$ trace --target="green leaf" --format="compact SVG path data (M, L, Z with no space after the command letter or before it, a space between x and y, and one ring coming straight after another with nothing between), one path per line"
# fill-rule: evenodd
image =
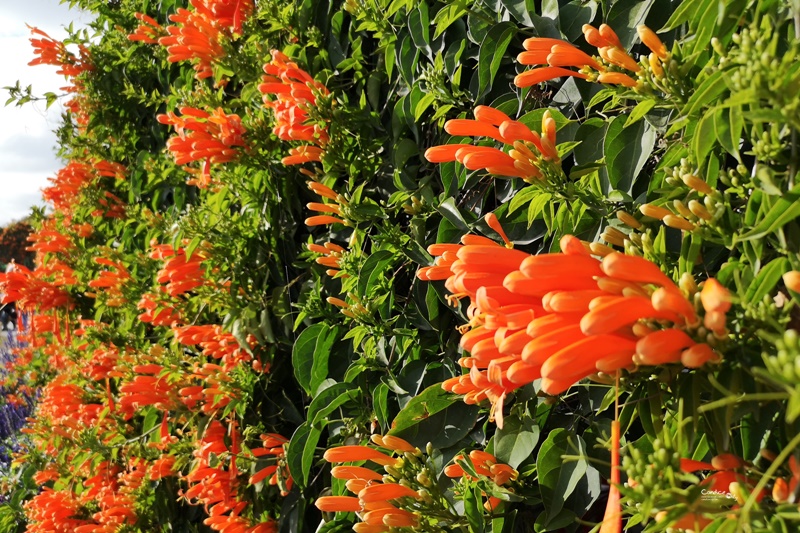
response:
M529 204L527 218L529 226L538 218L539 218L546 206L551 203L552 195L551 193L544 193L542 192L534 198Z
M532 27L535 25L531 15L535 13L537 9L534 0L500 0L500 2L518 22L528 27Z
M758 223L753 229L739 236L734 236L734 242L742 242L762 238L773 233L790 221L800 216L800 183L791 190L787 192L770 208L768 212Z
M521 207L521 206L530 201L538 195L540 191L537 187L531 187L529 186L519 191L511 200L508 210L508 214L511 214Z
M433 36L433 39L437 39L443 32L457 20L467 13L468 9L468 3L463 0L450 3L450 4L439 10L433 20L433 22L436 26Z
M714 101L718 99L721 94L728 90L724 80L725 73L722 71L716 71L706 78L694 92L687 102L683 109L683 116L689 116L696 115L705 107Z
M651 154L657 137L655 129L645 121L640 121L628 128L624 128L628 117L621 115L613 119L610 123L604 139L604 149L606 156L606 167L600 171L605 180L603 192L607 193L611 190L616 189L631 194L635 179L644 166Z
M538 442L540 431L532 418L526 416L521 419L516 416L505 416L503 429L498 428L494 438L494 454L498 459L514 468L530 457Z
M375 289L382 285L381 280L385 280L390 271L390 265L394 262L395 258L394 254L387 250L379 250L368 257L361 268L358 278L358 294L368 296Z
M716 138L714 126L714 113L708 113L699 121L694 133L692 140L692 147L697 164L702 165L708 155L714 147Z
M408 26L414 43L418 49L425 52L429 57L433 55L430 45L430 23L427 3L423 1L417 3L417 8L412 10L409 14L408 19Z
M721 146L730 154L739 159L739 153L738 149L739 143L739 136L733 137L732 128L729 110L721 109L716 109L713 113L713 127L716 138Z
M566 37L568 41L573 42L583 35L582 30L582 26L591 22L595 17L597 11L598 5L597 1L591 0L587 1L583 0L573 0L568 3L560 7L558 20L561 31Z
M686 22L693 20L701 6L708 4L714 3L714 0L703 0L699 1L685 1L681 2L677 9L673 12L671 17L659 31L661 33L666 32L677 27Z
M708 46L717 24L718 15L720 7L718 1L714 0L705 0L702 6L698 8L694 18L697 22L693 44L692 53L702 52Z
M470 230L469 226L458 208L455 204L455 200L451 197L441 202L437 208L437 211L441 214L457 228L463 232L469 232Z
M422 115L427 109L436 99L436 93L427 93L418 101L414 111L415 120L418 121Z
M482 96L491 89L495 77L500 66L501 61L504 59L506 50L511 40L518 31L516 25L510 22L505 22L493 26L487 33L480 45L478 63L478 76L479 80L478 97Z
M442 389L440 384L434 384L424 390L418 395L412 398L398 414L392 423L390 434L399 436L418 446L423 447L430 441L436 448L443 448L453 445L471 432L476 421L479 410L478 406L465 404L459 397L447 392Z
M375 417L382 428L387 429L389 425L388 400L389 386L385 383L380 383L373 391L372 395L374 412L375 412Z
M416 142L407 138L405 138L400 140L395 144L393 154L394 163L396 169L403 169L408 161L419 154L419 148Z
M643 100L636 105L629 116L625 123L625 128L633 124L645 116L656 104L655 100Z
M478 487L472 487L464 493L464 509L467 519L470 533L483 533L485 529L484 514L481 491Z
M747 304L756 304L772 291L781 279L782 275L791 269L791 265L788 259L784 257L780 257L771 261L760 270L753 282L749 285L744 299Z
M618 0L613 2L606 18L606 22L615 30L625 50L629 49L634 43L638 42L637 26L644 23L648 14L656 0Z
M311 395L327 377L329 356L332 348L338 336L338 328L324 323L317 323L304 330L298 337L293 347L292 356L292 361L295 377L307 394Z
M349 401L355 400L359 395L360 389L352 389L353 385L349 383L335 383L330 386L321 390L316 391L316 395L309 407L307 418L315 428L322 429L327 423L327 417L335 410Z
M308 421L298 427L293 434L287 447L286 458L288 467L293 479L301 488L307 485L309 473L312 465L317 445L322 432L312 426L310 421Z
M585 444L580 437L563 428L557 428L550 433L539 451L536 462L541 493L547 516L547 523L555 519L561 511L567 498L572 494L579 482L586 472L588 464L586 460ZM565 455L581 457L579 460L572 457L565 459Z

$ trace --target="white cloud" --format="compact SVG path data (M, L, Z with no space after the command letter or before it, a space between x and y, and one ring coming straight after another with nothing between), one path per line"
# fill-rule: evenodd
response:
M47 178L53 175L62 165L55 156L56 137L52 132L57 128L62 111L59 103L46 110L43 102L29 103L22 107L2 107L9 95L3 90L0 94L0 183L0 226L25 216L33 205L42 205L40 189L48 184ZM55 74L56 67L45 65L31 67L26 64L35 57L29 41L30 33L26 24L40 28L55 39L63 39L68 35L64 28L74 21L78 27L87 24L90 19L87 14L72 10L57 0L1 0L0 5L0 48L6 52L0 55L0 87L13 86L19 79L21 87L32 86L34 94L41 95L47 92L61 93L59 89L68 84L63 77Z

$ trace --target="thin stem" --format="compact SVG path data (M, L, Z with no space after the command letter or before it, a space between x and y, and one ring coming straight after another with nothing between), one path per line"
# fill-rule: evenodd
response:
M777 392L773 393L757 393L733 397L724 398L704 405L698 408L698 412L701 413L725 406L742 402L753 401L777 401L786 400L789 398L789 394L784 392Z

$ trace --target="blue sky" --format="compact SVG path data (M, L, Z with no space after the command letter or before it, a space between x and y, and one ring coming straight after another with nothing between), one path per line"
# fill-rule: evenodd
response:
M21 108L12 106L2 107L8 97L7 91L0 89L0 172L0 226L27 216L32 205L41 205L41 189L48 184L47 179L63 165L55 156L56 137L53 133L60 119L61 107L57 103L46 111L44 103L30 103ZM58 0L0 0L0 49L5 50L0 56L0 88L15 85L18 79L22 87L32 84L35 95L50 91L58 93L58 89L66 85L64 78L55 74L56 67L45 65L30 67L26 64L34 57L29 41L30 33L26 25L35 26L50 34L54 39L63 39L67 35L64 27L73 22L78 26L86 24L90 20L85 14L69 10L68 5L60 4Z

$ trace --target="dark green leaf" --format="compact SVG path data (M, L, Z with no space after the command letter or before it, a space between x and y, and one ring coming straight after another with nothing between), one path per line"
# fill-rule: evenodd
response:
M756 227L742 235L735 237L735 241L739 242L760 239L776 231L790 221L800 216L800 185L796 185L792 190L787 192L770 208L768 212L758 223Z
M656 131L645 121L641 121L628 128L624 127L627 117L622 115L613 119L609 126L604 139L604 148L606 156L606 168L601 170L601 176L605 176L604 192L608 193L612 188L631 194L634 181L652 153L656 138Z
M756 304L772 291L781 279L782 275L792 269L788 259L784 257L780 257L771 261L760 270L753 282L748 288L744 299L747 304Z
M329 358L331 349L338 336L338 328L329 326L323 323L317 323L304 330L298 337L293 347L292 358L292 365L294 369L295 377L307 394L311 395L327 376Z
M700 113L702 109L714 101L727 90L727 86L724 82L725 73L722 71L716 71L706 78L694 92L687 102L683 110L684 116L691 116Z
M423 391L417 396L413 397L395 418L392 424L391 434L399 436L418 446L423 447L430 441L436 448L443 448L453 445L468 434L473 429L479 410L477 406L464 404L460 398L443 390L440 384L434 384Z
M628 128L627 127L633 124L645 116L655 105L656 101L654 100L643 100L636 105L629 116L626 122L624 127Z
M373 289L378 288L384 284L382 280L386 281L387 277L391 275L390 268L396 257L389 250L379 250L369 256L362 266L358 278L358 290L360 295L369 295Z
M310 404L307 418L313 426L321 429L327 424L326 419L331 413L342 405L357 398L359 393L359 389L352 389L353 385L349 383L336 383L328 387L318 391L314 399Z
M456 205L453 198L448 198L439 204L437 210L456 227L463 232L467 232L471 231L467 222Z
M483 95L491 89L495 77L499 68L501 62L505 56L506 50L511 40L517 32L517 26L509 22L505 22L493 26L487 33L480 46L478 64L479 86L478 93L479 97Z
M586 472L587 466L585 447L582 439L565 429L557 428L551 432L539 451L536 462L541 493L547 516L546 523L557 518L563 507L565 500L571 495L580 480ZM572 456L565 460L564 455ZM580 456L577 460L573 456Z
M539 439L539 428L530 417L519 418L515 416L507 416L504 420L503 429L498 428L494 440L494 454L499 460L516 468L532 454Z
M294 481L303 488L307 485L309 473L312 466L317 444L321 435L321 430L314 428L309 420L296 429L290 440L288 445L286 458L288 467Z
M712 112L705 115L699 122L692 138L692 147L694 152L695 160L698 164L702 164L715 145L716 136L714 126L714 114Z

